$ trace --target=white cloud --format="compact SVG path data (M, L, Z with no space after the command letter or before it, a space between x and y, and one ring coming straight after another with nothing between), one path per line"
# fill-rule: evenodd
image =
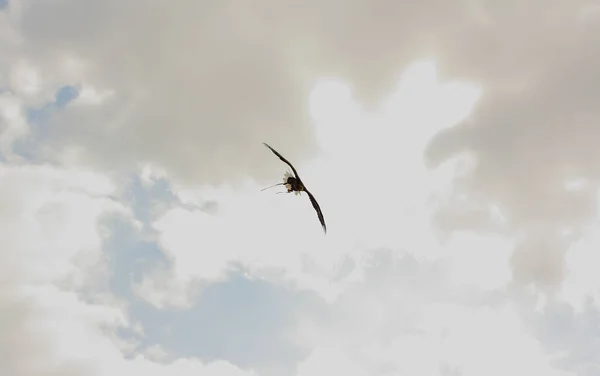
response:
M90 331L98 330L99 326L123 323L124 319L118 309L104 305L89 305L81 302L72 291L96 282L98 277L103 275L101 251L102 237L98 227L103 215L111 213L127 214L127 209L105 197L114 190L110 181L100 175L84 171L67 171L51 167L15 166L0 165L0 240L3 245L3 262L0 268L7 281L2 293L3 303L9 308L21 305L25 311L23 317L17 320L6 339L2 352L8 352L9 358L2 366L10 375L51 375L57 372L77 372L80 360L93 359L94 341L85 347ZM73 347L81 350L74 354ZM85 354L86 347L91 353Z
M42 376L90 374L105 375L147 372L153 375L205 373L209 375L224 376L249 374L225 362L204 364L194 359L180 359L170 364L159 364L139 356L133 360L126 360L123 356L134 348L136 344L119 338L115 332L118 328L131 326L139 332L139 327L128 321L122 302L100 291L108 275L102 254L103 234L99 225L105 215L113 213L130 218L131 214L127 208L109 198L115 191L115 184L106 177L89 171L66 170L48 166L12 166L1 164L0 169L0 237L3 259L0 272L3 288L0 292L1 324L4 341L0 345L0 373L13 376ZM84 301L79 293L87 288L94 293Z
M476 289L489 290L502 289L512 281L512 270L510 262L514 247L514 242L499 236L481 235L474 233L457 233L446 247L446 252L451 255L448 259L450 272L452 281L458 285L468 285Z
M593 303L600 309L600 278L596 267L600 261L600 256L598 252L598 248L600 244L600 229L596 225L591 227L589 232L583 237L569 248L565 255L566 271L566 276L561 286L559 293L560 298L572 305L577 312L582 313L588 298L592 299Z
M157 376L177 374L182 375L192 375L203 374L211 376L252 376L253 372L244 371L224 361L217 361L205 363L193 358L181 358L169 363L159 363L152 360L157 355L151 353L146 357L138 354L131 359L124 359L127 345L115 335L115 329L128 324L120 308L105 305L85 303L73 293L65 292L53 287L39 287L28 291L24 297L36 303L29 304L25 320L17 322L18 326L6 331L9 346L3 349L3 355L8 353L8 358L0 366L3 374L18 376L92 375L141 374ZM15 306L14 301L8 300L9 307ZM7 302L0 300L0 304Z
M325 374L341 374L351 376L364 376L369 375L368 371L362 367L347 354L342 351L338 348L332 348L320 347L315 349L303 363L299 365L297 375L302 376Z
M312 351L297 373L403 374L440 374L451 369L466 375L519 373L561 375L540 332L534 334L509 301L528 307L532 295L547 306L535 314L551 315L553 295L575 307L574 320L584 327L588 298L598 303L599 279L594 275L596 233L580 235L596 219L598 57L597 6L588 1L526 3L511 0L502 3L429 1L399 2L352 0L345 3L307 0L299 8L259 1L248 5L184 1L176 6L160 1L70 0L51 2L12 0L0 15L0 154L7 163L0 166L0 244L5 244L0 274L1 327L9 340L0 353L0 369L12 376L88 374L252 374L222 360L208 364L186 357L167 364L160 344L136 354L136 343L114 334L119 325L141 332L111 295L79 296L107 284L103 229L97 226L107 213L119 213L133 221L131 210L113 198L121 194L123 182L102 175L142 169L143 188L150 189L159 178L167 179L184 206L164 204L150 216L159 246L171 264L146 269L133 290L158 308L187 308L204 285L224 280L233 262L243 265L253 277L316 292L326 299L330 322L316 323L299 316L303 330L294 337ZM287 168L259 143L265 140L293 161L321 205L330 231L324 236L308 199L259 191ZM53 101L57 88L72 84L81 90L77 99L49 116L41 134L27 126L26 110ZM59 166L30 166L14 146L31 135L45 137L32 139L36 158ZM567 351L574 370L583 368L579 346ZM381 249L389 250L389 259L379 259ZM405 65L422 56L432 59ZM550 331L569 337L555 326Z
M35 95L39 93L43 86L40 81L39 72L30 62L24 61L20 61L14 67L11 76L11 85L15 90L17 94L27 97L31 95Z
M113 90L100 90L90 85L83 85L79 90L77 98L73 100L72 105L76 106L87 105L101 105L105 101L115 95Z
M51 167L37 167L29 166L15 167L0 164L0 222L2 226L1 241L6 247L6 270L17 270L20 282L51 282L70 276L80 268L84 270L99 261L102 239L98 229L98 224L103 215L109 213L121 213L127 215L127 209L107 197L115 190L113 184L103 176L91 172L81 171L67 171Z
M520 319L518 314L513 306L505 306L499 309L480 308L472 310L457 306L434 305L425 310L423 322L420 329L429 334L433 334L442 345L443 361L461 370L465 376L478 375L484 373L490 375L504 375L508 373L518 373L554 375L575 375L561 370L552 365L553 357L545 353L538 340L528 334Z
M429 222L430 209L424 209L434 197L430 195L448 189L456 172L460 173L461 158L451 162L430 173L419 159L430 137L436 132L435 126L447 127L446 118L430 119L428 114L446 106L441 98L430 102L429 93L441 93L459 103L473 103L470 95L461 97L464 86L455 86L457 92L449 92L447 84L436 84L435 71L427 70L415 79L408 73L400 87L402 95L393 94L396 106L409 112L362 114L352 102L348 89L340 82L324 83L313 91L312 103L314 108L321 106L318 97L323 101L323 107L336 109L320 117L320 109L313 113L318 119L322 145L329 156L306 163L293 161L308 187L320 203L328 228L328 235L322 234L315 212L306 196L295 197L276 195L271 191L261 192L256 183L248 182L244 186L194 189L174 186L174 192L185 203L200 206L211 199L219 203L215 214L196 209L173 208L152 224L159 234L159 242L173 266L171 274L160 273L162 283L144 282L146 287L163 285L165 292L176 286L189 286L196 279L213 282L224 279L233 262L240 262L260 275L269 275L269 271L281 269L286 278L301 288L314 289L329 301L342 291L345 284L360 278L362 265L361 255L365 250L381 247L404 248L419 258L432 259L442 257L442 246L435 241ZM418 102L411 96L410 79L417 84L427 81L431 84ZM358 115L350 129L338 125L335 117L347 110ZM495 278L495 286L500 286L511 279L502 268L498 273L479 273L489 278ZM335 279L348 257L354 263L354 269L341 280ZM361 143L362 152L358 154L353 150L343 150L343 144L361 142L370 133L370 141ZM164 294L181 306L181 297L194 298L190 293ZM482 240L480 252L492 252L495 240ZM273 156L270 164L284 171L288 167ZM408 110L417 105L434 110L413 113ZM392 148L385 144L399 137L403 143ZM178 281L168 285L162 278L170 274ZM336 134L345 134L344 141L332 136ZM420 124L425 124L435 129L423 130ZM276 145L271 145L284 154L288 154ZM495 270L495 265L491 264L485 270ZM394 102L390 101L386 106L391 109ZM330 91L338 96L324 95ZM330 107L331 101L338 104ZM148 290L143 295L150 297Z
M24 114L24 109L20 100L17 96L7 93L2 93L0 96L0 153L1 153L8 158L14 158L12 147L14 142L29 134L29 129Z
M443 375L442 370L454 370L464 376L517 374L576 375L560 368L557 363L564 354L560 351L550 351L534 336L520 312L519 306L509 301L488 305L479 305L476 294L465 294L463 288L449 285L443 274L431 269L433 264L399 263L391 267L383 260L379 266L374 266L364 284L351 286L341 299L332 306L330 320L307 322L298 327L298 338L302 338L305 345L315 349L313 355L308 357L299 369L321 366L324 372L345 369L381 375Z

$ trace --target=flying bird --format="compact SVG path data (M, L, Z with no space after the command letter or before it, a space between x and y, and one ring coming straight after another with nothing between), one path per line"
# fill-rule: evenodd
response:
M287 189L287 193L295 192L293 193L298 196L302 192L306 192L313 206L317 213L320 222L322 226L325 233L327 232L326 226L323 215L319 206L314 196L306 188L304 184L300 178L296 170L291 163L269 145L263 142L264 145L268 148L285 163L293 170L294 176L287 171L285 173L283 178L283 182L274 185L270 187L264 188L263 190L271 188L280 185L284 185ZM283 193L282 191L277 193Z

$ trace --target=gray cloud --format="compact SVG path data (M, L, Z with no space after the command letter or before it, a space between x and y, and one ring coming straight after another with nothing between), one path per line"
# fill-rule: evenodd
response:
M3 293L0 297L0 328L2 331L2 341L1 346L3 351L0 355L0 373L8 375L25 374L23 368L27 366L27 362L20 362L21 354L26 353L30 354L34 350L30 348L35 344L29 341L24 332L25 324L31 315L30 311L30 307L16 299L5 296ZM38 347L44 347L38 343Z
M158 1L120 2L68 1L53 3L23 1L18 25L26 40L21 53L40 63L45 61L46 77L54 75L52 62L63 53L73 54L88 62L84 80L102 89L115 88L117 95L99 108L73 107L55 114L51 120L52 133L49 140L44 140L47 156L56 156L74 145L83 146L82 155L86 163L106 167L130 167L140 160L150 160L162 165L174 176L191 181L234 181L239 173L264 177L267 158L259 141L271 142L296 161L315 153L313 128L308 117L307 96L315 79L324 74L338 75L353 82L359 99L367 104L374 104L388 92L407 62L437 52L443 35L463 36L462 25L472 17L461 2L427 1L423 3L378 1L324 2L312 1L285 5L264 1L245 6L231 2L210 3L188 1L173 7Z
M597 217L596 206L600 159L594 140L600 136L597 120L600 114L597 104L600 97L600 40L598 36L598 17L593 25L581 22L582 3L552 2L550 6L530 9L531 14L537 14L536 19L522 18L517 11L503 15L489 12L495 33L488 37L489 54L495 64L483 64L483 79L486 89L471 118L463 124L438 136L429 147L428 160L434 164L461 150L473 150L478 156L478 167L463 183L458 193L479 196L482 209L491 204L499 204L515 234L525 234L513 260L516 275L525 281L555 287L561 282L563 273L563 254L570 242L561 240L559 232L566 229L577 230ZM480 226L486 219L479 215L470 221L451 224L452 215L445 214L443 225L451 228L459 226ZM568 181L583 178L590 183L579 190L568 190L565 186Z
M284 5L264 1L245 7L228 1L214 5L189 1L175 8L160 2L95 2L90 0L50 3L23 1L20 27L27 41L24 51L39 58L70 51L92 63L86 79L100 86L119 89L116 99L94 113L78 108L55 115L53 141L58 145L81 143L90 149L86 154L96 155L95 163L123 163L145 158L165 164L173 174L197 180L235 179L222 170L260 173L259 165L267 160L256 143L263 140L272 141L293 155L311 152L312 132L306 113L306 96L313 79L323 74L340 75L354 82L358 98L368 102L380 99L409 60L426 55L437 57L445 74L480 81L487 90L476 117L477 125L493 121L503 123L503 133L520 153L506 153L518 160L533 140L554 156L552 145L537 138L539 127L545 127L548 119L560 119L551 111L580 110L593 104L595 55L593 30L578 21L585 2L511 2L496 5L483 1L462 1L392 2L386 1L312 2ZM470 141L477 148L497 148L489 153L502 153L504 158L488 157L497 163L506 162L496 170L512 166L496 136L499 126L478 125ZM569 143L553 132L567 153ZM527 121L528 127L519 127L514 117ZM106 144L115 147L109 157L105 152ZM495 128L493 137L483 130ZM577 75L569 75L577 65ZM562 123L576 121L567 117ZM492 111L502 111L502 118ZM564 91L572 93L564 99Z
M76 107L53 116L50 155L69 145L84 145L86 162L108 167L123 165L130 168L139 160L149 160L165 166L173 176L183 179L210 181L236 180L235 173L251 171L268 159L259 142L271 141L288 150L303 150L310 144L312 131L307 118L307 97L311 82L294 72L294 63L279 40L278 31L264 21L270 16L232 3L215 6L191 1L176 7L168 6L161 2L130 2L124 6L122 2L67 1L53 4L33 3L23 11L21 23L23 32L38 59L63 52L72 52L92 63L86 80L102 88L116 88L117 95L100 108L93 109ZM107 146L113 149L109 156L106 152Z

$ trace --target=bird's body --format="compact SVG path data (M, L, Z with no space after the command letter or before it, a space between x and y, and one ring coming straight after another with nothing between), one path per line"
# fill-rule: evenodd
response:
M319 206L315 198L306 188L292 164L288 161L280 154L267 144L262 143L267 147L285 163L291 168L294 174L292 174L286 171L283 178L283 182L275 185L285 185L288 193L294 192L297 195L301 194L301 191L307 193L312 204L317 213L319 219L325 233L328 232L327 231L323 215Z
M305 191L305 188L301 180L298 179L293 176L287 172L284 176L284 184L287 189L288 193L294 192L295 194L299 194L303 191Z

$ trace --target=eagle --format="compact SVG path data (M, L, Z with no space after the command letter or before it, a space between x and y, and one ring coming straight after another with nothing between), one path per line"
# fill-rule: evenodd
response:
M288 165L293 170L293 175L286 171L283 178L283 182L263 189L264 190L280 185L285 185L288 193L294 192L295 195L300 195L302 191L307 193L313 207L316 211L319 220L325 233L327 232L327 230L323 215L319 205L314 196L306 188L293 165L278 152L265 142L262 143L268 148L282 161Z

